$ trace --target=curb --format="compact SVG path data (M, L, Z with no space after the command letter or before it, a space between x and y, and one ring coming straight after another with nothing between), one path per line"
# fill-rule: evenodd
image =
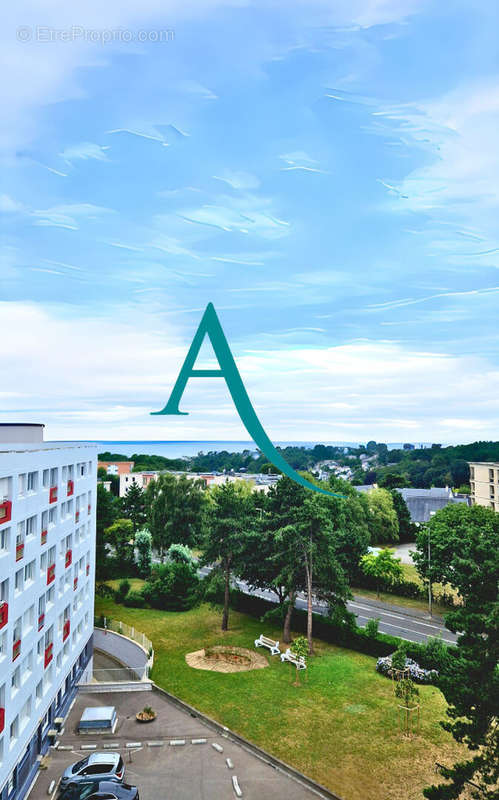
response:
M152 682L152 689L162 695L174 705L193 717L198 718L205 724L220 735L232 741L275 769L285 774L298 783L307 788L324 800L343 800L342 798L297 770L244 738L191 706Z

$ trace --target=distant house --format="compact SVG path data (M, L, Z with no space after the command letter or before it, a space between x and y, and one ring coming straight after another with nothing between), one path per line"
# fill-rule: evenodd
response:
M461 503L470 504L467 496L455 494L450 487L438 488L437 486L430 489L399 488L395 489L401 494L407 505L411 518L412 522L420 524L429 521L432 514L452 503Z
M364 493L368 493L372 491L373 489L378 488L377 484L368 484L366 485L358 485L354 486L355 489L360 492Z
M481 505L499 511L499 462L470 462L470 475L471 501L473 505Z
M117 475L130 474L134 466L134 461L111 462L99 461L98 464L98 468L105 468L108 475Z

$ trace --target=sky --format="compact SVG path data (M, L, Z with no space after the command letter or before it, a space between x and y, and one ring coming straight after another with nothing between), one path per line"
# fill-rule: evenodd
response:
M45 421L47 439L248 439L222 380L191 379L181 405L188 417L149 416L165 405L208 301L214 304L249 395L268 434L273 440L461 442L499 438L499 230L499 97L498 4L492 0L434 2L430 0L156 0L106 1L21 0L5 9L0 42L2 124L0 130L0 337L1 344L0 421ZM197 366L216 366L209 347L205 346Z

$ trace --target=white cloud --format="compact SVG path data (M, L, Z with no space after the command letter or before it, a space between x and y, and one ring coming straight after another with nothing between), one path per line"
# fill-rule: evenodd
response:
M21 211L24 209L23 205L5 193L0 196L0 212L9 213L13 213Z
M104 214L111 213L113 210L87 203L80 203L78 204L63 204L44 210L35 210L29 213L35 218L34 226L43 226L60 227L73 230L78 230L80 220L95 220Z
M87 142L82 142L82 143L65 148L63 152L59 155L67 162L70 163L75 160L86 160L93 159L103 161L107 160L107 151L110 146L102 146L95 143Z
M220 176L216 175L211 176L215 179L226 183L234 189L240 189L245 190L258 188L260 184L260 180L253 174L241 171L236 171L224 170Z
M196 310L186 330L186 317L163 316L159 326L150 307L116 307L104 317L90 312L75 319L70 309L0 302L0 334L5 339L16 329L16 349L5 348L2 365L9 378L8 395L0 395L0 413L3 420L33 416L31 409L37 408L36 418L50 423L49 435L61 438L235 439L247 438L222 380L190 380L181 405L189 417L149 417L149 411L162 409L174 384L203 310ZM245 385L266 430L276 440L364 439L374 434L378 440L464 441L480 436L493 436L499 422L499 371L484 357L452 356L439 352L414 350L395 342L358 341L335 347L294 347L246 351L240 344L230 343ZM217 363L203 357L196 366ZM464 413L462 398L467 398Z

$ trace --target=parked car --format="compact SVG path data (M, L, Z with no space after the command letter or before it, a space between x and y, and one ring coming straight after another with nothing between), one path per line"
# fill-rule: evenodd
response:
M137 787L115 781L81 781L77 783L68 783L62 790L59 796L58 800L139 800L139 793Z
M89 780L98 781L113 780L119 782L123 781L125 773L125 768L123 760L119 753L107 752L109 753L102 753L96 752L68 767L62 775L60 784L61 788L70 783L76 783Z

